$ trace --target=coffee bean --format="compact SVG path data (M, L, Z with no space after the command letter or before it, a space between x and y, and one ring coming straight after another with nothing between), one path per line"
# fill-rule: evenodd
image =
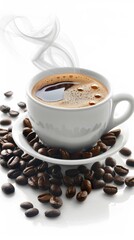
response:
M84 152L82 153L82 157L83 159L87 158L91 158L93 155L93 153L89 151Z
M81 191L77 193L76 198L79 202L83 202L87 197L88 195L87 191Z
M19 169L13 169L9 170L7 174L8 178L12 179L16 179L20 174L21 176L21 170Z
M125 181L126 180L122 177L117 175L114 177L114 183L117 185L123 185Z
M83 177L81 175L77 175L72 179L74 180L74 184L77 186L80 186L83 180Z
M104 169L105 173L109 173L113 176L115 176L115 174L114 169L110 166L105 166Z
M59 209L51 209L46 211L45 212L45 216L49 218L55 218L59 216L60 216L61 213Z
M114 170L118 175L123 176L127 175L129 171L128 169L122 166L118 165L117 164L114 168Z
M2 119L0 122L0 124L4 126L9 125L11 124L11 120L7 118L8 119Z
M15 190L14 186L10 183L4 183L1 187L2 191L6 194L11 194L15 192Z
M61 171L61 167L59 165L55 164L50 166L47 168L47 169L48 174L52 174L55 170L55 172L60 171Z
M43 145L39 142L35 142L32 147L33 147L34 150L38 152L38 151L41 147Z
M102 138L101 139L103 143L107 146L113 146L116 142L116 137L111 135L108 135Z
M126 162L127 165L133 167L134 167L134 159L127 159Z
M100 151L102 152L106 152L108 150L108 146L102 142L101 141L97 144L100 146Z
M33 204L31 202L25 201L27 202L22 202L20 205L20 207L26 210L32 208L33 208Z
M62 180L60 179L51 177L50 179L49 177L49 182L52 186L52 184L59 185L59 186L62 185Z
M41 172L43 172L47 170L48 168L48 163L44 161L38 166L38 171Z
M41 163L42 165L43 161L39 159L35 158L31 159L27 164L27 167L31 166L38 167Z
M8 113L10 111L10 107L5 105L1 105L3 106L0 106L0 111L4 113Z
M16 145L13 139L12 134L10 131L7 135L7 141L14 144L16 147Z
M42 203L46 203L50 201L50 198L53 196L49 193L42 193L44 194L40 194L38 197L38 201Z
M9 113L10 116L13 117L17 117L19 114L19 112L14 110L10 110Z
M53 196L49 199L51 200L49 201L52 207L57 209L61 207L63 204L63 202L61 198L59 197Z
M78 169L69 169L65 171L65 174L70 177L74 177L79 174L79 173Z
M130 156L132 152L131 151L131 150L126 147L124 147L119 151L122 155L126 156Z
M114 167L116 164L115 158L114 160L112 157L107 157L105 161L105 165L108 166Z
M73 198L75 196L76 192L76 187L74 186L69 186L66 190L66 197L69 198Z
M57 196L61 196L62 195L62 191L60 187L60 186L53 184L52 184L50 188L50 191L52 195Z
M8 131L4 129L0 129L0 137L1 137L5 136L8 132Z
M19 156L20 158L23 153L23 150L22 150L19 148L18 148L14 150L13 153L14 156Z
M85 166L84 165L80 165L79 167L78 165L78 171L83 174L84 174L90 170Z
M1 151L1 156L6 160L7 160L11 157L13 156L13 151L10 149L5 149Z
M74 184L74 180L70 177L65 175L64 177L63 175L63 181L64 185L68 187L69 186L73 186Z
M31 131L27 136L26 138L28 142L29 142L36 137L36 133L33 131Z
M32 130L32 129L28 127L26 127L24 128L22 134L23 132L24 137L27 137L30 132L31 134Z
M33 217L39 214L39 210L36 208L29 208L31 209L27 209L25 212L25 215L28 217Z
M84 178L88 180L92 180L93 178L94 172L92 170L88 170L88 172L84 173Z
M120 135L121 131L121 129L116 129L111 131L108 133L112 133L117 137Z
M125 184L129 187L134 187L134 177L132 176L130 176L125 179Z
M25 161L26 162L28 162L32 159L34 158L28 154L25 153L21 155L21 159Z
M109 195L112 195L116 194L118 190L116 186L112 185L105 185L103 189L104 192Z
M63 175L61 171L62 170L54 169L52 171L52 177L60 179L64 178L63 177Z
M28 166L30 167L26 167L23 171L23 174L28 177L34 176L36 173L36 169L32 166Z
M59 149L59 151L61 159L70 159L70 156L69 152L64 149Z
M47 155L47 149L44 147L38 149L38 153L42 155Z
M22 172L26 167L26 162L24 160L20 160L19 164L19 168Z
M15 180L18 185L23 185L21 186L26 185L28 184L28 180L27 177L23 176L25 175L21 175L19 176L15 179Z
M87 191L88 194L91 192L92 188L91 182L90 181L85 179L85 181L84 179L81 185L81 190L83 191Z
M3 94L7 97L11 97L13 94L13 92L12 91L8 91Z
M82 157L82 152L81 151L77 151L77 152L70 153L70 159L81 159Z
M97 179L98 180L102 178L105 172L103 168L99 168L95 170L94 173L93 177Z
M111 183L112 182L114 177L113 177L111 173L105 173L103 176L103 180L107 183Z
M93 179L91 183L92 183L92 188L95 189L100 189L104 187L105 186L105 182L103 180L99 180Z
M38 177L34 176L33 176L29 178L28 179L28 185L33 188L36 189L38 188Z
M91 152L93 157L99 155L101 150L100 146L96 145L98 146L96 146L91 149Z
M10 169L14 169L18 167L19 167L20 158L18 156L14 156L12 157L8 160L7 165Z
M10 142L7 142L2 145L2 149L9 149L14 150L15 146L14 144Z
M25 127L32 128L32 125L30 120L28 119L30 118L25 118L23 121L24 128Z
M98 162L96 162L91 166L91 170L94 171L98 170L97 169L102 167L101 163L97 161Z
M7 169L8 167L7 168L7 163L4 159L0 159L0 164L3 168Z
M20 101L17 105L21 108L23 109L26 108L26 104L27 103L23 102Z
M49 148L47 152L48 156L51 157L56 158L58 154L58 149L56 148Z
M42 176L38 178L38 187L42 189L47 190L49 189L50 185L48 178L44 177L46 176Z

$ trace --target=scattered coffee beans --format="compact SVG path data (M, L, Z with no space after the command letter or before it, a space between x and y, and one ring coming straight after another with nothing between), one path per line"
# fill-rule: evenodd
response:
M39 210L36 208L30 208L25 211L25 216L28 217L33 217L39 214Z
M104 192L109 195L112 195L116 194L118 190L116 186L112 185L105 185L103 189Z
M63 202L61 198L59 197L52 196L50 199L50 201L49 201L52 207L57 209L61 207L63 204Z
M81 191L77 193L76 198L79 202L83 202L87 197L88 195L87 191Z
M7 97L11 97L13 94L13 92L12 91L8 91L3 94Z
M20 102L19 101L18 106L23 109L26 108L26 103L24 102Z
M3 106L0 106L0 111L4 113L8 113L10 111L10 107L5 105L1 105Z
M75 196L76 192L76 187L74 186L69 186L66 190L66 197L69 198L73 198Z
M128 169L122 166L118 165L116 165L114 169L114 170L118 175L123 176L127 175L129 171Z
M49 218L55 218L59 216L61 215L59 214L61 214L59 209L52 209L45 211L45 216Z
M127 165L133 167L134 167L134 159L127 159L126 162Z
M134 177L130 176L125 179L125 184L129 187L134 187Z
M2 191L6 194L11 194L15 192L15 190L14 186L10 183L6 183L1 186Z
M113 167L116 165L116 161L111 157L107 157L105 161L105 165Z
M13 117L17 117L19 114L19 112L14 110L10 110L9 113L10 116Z
M22 202L20 205L20 207L26 210L32 208L33 208L33 204L31 202L25 201L27 202Z
M132 152L131 151L131 150L126 147L124 147L119 151L122 155L126 156L130 156Z
M117 185L123 185L125 181L126 180L122 177L117 175L114 177L114 183Z
M7 118L8 119L2 119L0 122L1 125L6 126L11 124L11 120Z

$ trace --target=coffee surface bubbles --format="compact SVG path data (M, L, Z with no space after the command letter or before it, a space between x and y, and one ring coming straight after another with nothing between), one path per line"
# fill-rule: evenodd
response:
M106 98L108 94L108 91L106 87L100 82L96 79L92 77L83 74L75 73L66 73L64 74L59 74L46 77L35 84L32 90L32 94L34 98L45 105L55 106L59 107L68 108L78 108L96 105L98 103Z

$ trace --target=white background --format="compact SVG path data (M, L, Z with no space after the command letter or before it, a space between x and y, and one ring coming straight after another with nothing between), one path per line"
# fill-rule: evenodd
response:
M133 79L134 81L134 4L133 0L69 0L65 1L57 0L33 0L35 1L27 0L20 1L14 0L0 0L0 18L11 15L20 16L25 16L35 21L38 21L42 25L46 18L51 15L56 15L59 19L62 32L66 34L74 44L79 60L79 66L98 72L107 77L112 84L114 92L126 92L134 94ZM103 195L102 191L98 191L94 193L81 205L75 204L75 201L66 201L62 209L62 216L56 220L49 220L44 217L43 213L46 207L37 202L36 197L39 194L26 189L16 187L16 194L8 198L0 192L0 237L8 237L11 239L21 239L25 237L32 239L46 238L53 239L51 238L60 239L71 238L84 239L85 237L89 239L111 239L116 238L124 239L133 238L134 194L134 190L121 188L119 192L116 196L110 198ZM28 53L29 49L22 45L15 51L0 40L0 105L6 102L3 93L10 89L14 91L14 96L9 103L14 109L18 109L16 103L18 101L25 100L25 86L28 80L40 71L31 63L31 55ZM33 219L26 219L23 212L19 207L21 201L30 200L40 209L40 215ZM129 139L126 145L134 151L134 138L133 134L134 126L134 114L127 122L129 129ZM4 182L8 181L4 170L0 167L0 185ZM125 164L125 159L120 160ZM124 111L124 105L120 108ZM134 175L134 169L131 174Z

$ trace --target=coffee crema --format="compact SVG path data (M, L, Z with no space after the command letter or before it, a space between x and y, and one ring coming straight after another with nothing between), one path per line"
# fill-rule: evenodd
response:
M106 98L108 94L108 91L106 87L100 82L96 79L92 77L83 74L75 73L65 73L63 74L59 74L46 77L37 82L34 86L32 90L32 96L40 102L44 104L45 105L67 108L79 108L96 105L97 104Z

